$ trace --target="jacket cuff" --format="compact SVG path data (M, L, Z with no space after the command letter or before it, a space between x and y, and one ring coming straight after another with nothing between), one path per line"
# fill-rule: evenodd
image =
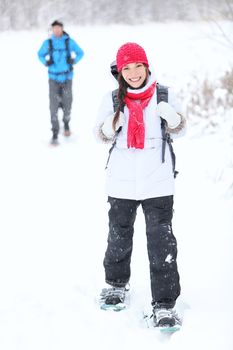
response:
M107 136L103 133L102 128L104 123L102 124L101 124L97 130L97 137L104 143L112 143L114 138L114 136L111 138L105 137Z
M174 134L178 134L181 130L185 128L186 122L186 120L181 114L177 113L181 118L179 125L175 128L169 128L167 125L166 129L168 133Z

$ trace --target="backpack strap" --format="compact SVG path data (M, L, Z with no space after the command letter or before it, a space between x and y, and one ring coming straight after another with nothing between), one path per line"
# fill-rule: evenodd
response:
M74 70L73 69L73 65L72 64L68 62L71 57L70 46L70 40L69 36L65 39L65 43L67 54L67 63L70 64L70 71ZM67 32L66 34L68 35Z
M162 102L160 101L168 102L168 87L166 86L161 85L158 83L156 84L157 90L157 103Z
M66 52L67 50L68 54L67 56L70 56L70 52L69 43L69 38L68 36L65 40Z
M161 118L161 122L162 140L162 163L166 162L165 161L165 155L166 145L167 143L170 151L172 161L172 165L174 176L175 178L179 172L175 170L176 159L172 144L173 141L170 135L167 131L166 127L167 123L165 119ZM157 83L157 104L162 101L167 102L168 102L168 87L161 85Z
M67 35L67 36L65 40L65 46L67 54L67 63L70 64L70 66L69 70L62 72L57 73L51 72L50 73L54 75L65 75L70 73L73 69L73 65L69 63L68 62L68 60L71 56L69 42L70 44L70 39L69 35L65 32L63 33ZM49 43L48 53L51 59L54 59L52 58L53 50L53 46L52 39L50 38L48 39Z
M172 161L172 165L174 176L175 178L178 173L179 172L175 170L176 159L174 151L172 145L173 140L172 139L167 131L166 126L167 123L165 119L161 118L162 141L162 163L166 162L165 161L165 155L166 145L167 143L170 151ZM166 86L161 85L157 83L157 104L162 101L167 102L168 102L168 87ZM113 91L112 90L112 95L113 107L115 113L119 107L118 93L118 89L117 89ZM107 169L111 154L116 144L117 138L118 133L121 131L121 127L117 132L114 138L114 140L110 149L105 169ZM121 109L122 113L124 110L124 104Z
M115 114L119 107L118 93L118 89L116 89L112 91L112 96L113 108ZM116 132L111 148L109 149L109 153L105 168L106 169L107 169L111 154L116 144L117 138L118 135L122 128L121 126ZM123 114L124 110L124 104L121 108L121 111Z
M113 108L115 114L116 112L117 111L119 107L118 92L119 89L116 89L112 91L112 96ZM121 111L123 114L124 110L124 106L125 106L124 104L121 108Z
M48 39L49 45L48 51L49 49L48 53L50 56L51 59L52 57L53 47L52 43L52 39L50 38Z

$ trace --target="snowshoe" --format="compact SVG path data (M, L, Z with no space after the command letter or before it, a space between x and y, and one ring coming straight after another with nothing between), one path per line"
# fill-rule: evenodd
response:
M161 332L174 332L180 329L181 325L181 321L178 316L175 310L171 308L167 308L159 307L154 306L153 311L153 322L155 327L159 328Z
M109 288L105 288L101 291L99 303L102 310L107 310L120 311L126 308L125 297L126 299L126 293L127 291L125 287L111 287Z

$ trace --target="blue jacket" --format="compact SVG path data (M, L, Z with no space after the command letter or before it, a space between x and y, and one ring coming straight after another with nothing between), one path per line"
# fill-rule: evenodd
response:
M46 56L48 56L51 54L50 60L51 58L53 62L48 68L49 79L51 79L59 82L63 82L67 80L72 80L73 76L72 65L67 62L67 58L71 53L75 53L74 64L80 61L84 54L83 50L79 47L77 43L66 34L64 33L61 37L57 38L53 34L51 38L52 40L52 52L50 52L50 48L49 39L45 40L42 45L38 52L38 56L41 62L46 66L47 66ZM67 51L66 42L67 37L68 41L69 52Z

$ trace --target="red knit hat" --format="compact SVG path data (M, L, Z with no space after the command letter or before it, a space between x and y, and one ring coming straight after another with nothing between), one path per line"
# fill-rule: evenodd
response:
M116 59L118 72L120 72L123 68L125 66L130 63L136 63L134 62L143 63L148 67L149 67L149 65L146 54L143 48L139 45L135 43L129 42L120 47L117 53L117 55Z

